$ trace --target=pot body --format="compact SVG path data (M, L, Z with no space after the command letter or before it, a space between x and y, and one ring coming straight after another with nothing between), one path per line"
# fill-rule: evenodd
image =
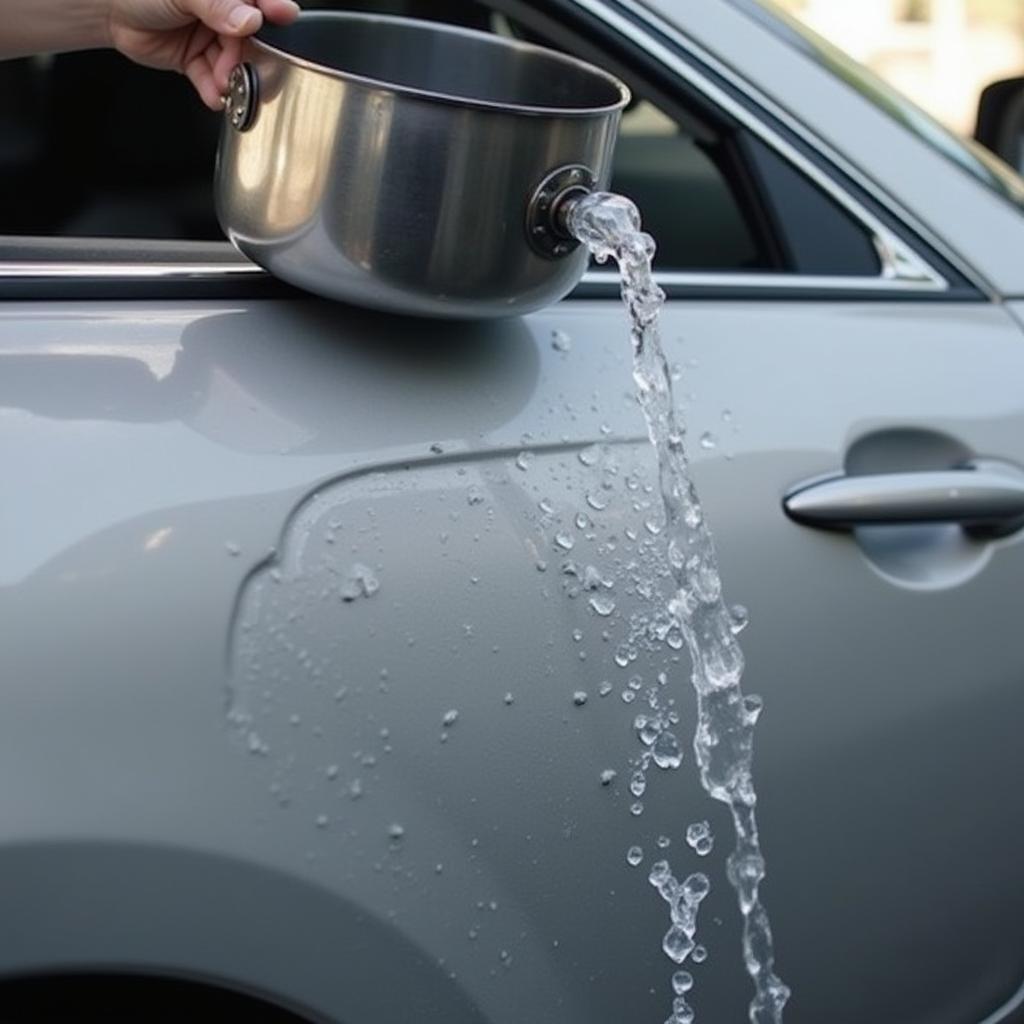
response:
M229 98L218 157L216 199L221 226L240 251L278 277L323 296L404 314L470 318L518 315L557 301L575 286L586 268L587 253L568 238L546 248L536 243L545 230L535 223L538 188L560 168L576 168L587 188L607 185L618 122L629 93L616 79L585 64L544 49L436 23L359 14L318 12L302 14L295 26L267 30L246 43Z

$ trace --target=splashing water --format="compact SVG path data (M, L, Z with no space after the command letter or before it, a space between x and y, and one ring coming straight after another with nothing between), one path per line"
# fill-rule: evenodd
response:
M641 230L639 210L627 198L607 193L594 193L576 202L568 215L568 227L601 264L613 257L622 275L622 296L630 316L637 394L657 456L669 561L676 592L668 609L685 639L692 662L692 682L697 694L698 720L693 744L704 788L711 797L729 805L737 842L727 861L727 877L737 894L743 920L743 961L756 989L748 1010L751 1024L780 1024L790 991L774 972L774 950L768 914L758 895L765 872L755 813L756 797L752 774L753 733L762 705L758 698L744 696L740 683L745 661L737 639L736 620L725 603L714 545L691 477L684 442L685 430L675 414L670 371L660 341L658 318L665 296L651 276L655 241ZM652 882L657 885L671 877L667 874Z

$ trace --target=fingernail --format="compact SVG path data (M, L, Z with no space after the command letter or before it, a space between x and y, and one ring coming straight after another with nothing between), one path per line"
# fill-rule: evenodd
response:
M259 12L253 7L246 5L240 5L231 12L228 17L228 23L231 28L236 31L241 31L253 28L260 17Z

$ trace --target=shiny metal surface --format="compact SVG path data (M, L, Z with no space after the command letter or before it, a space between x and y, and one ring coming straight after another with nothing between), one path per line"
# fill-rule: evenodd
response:
M554 170L538 185L528 205L527 216L527 236L532 247L542 256L549 259L555 259L567 256L580 245L567 228L567 211L574 205L574 201L592 192L597 185L588 167L580 165L571 165Z
M255 264L241 260L235 263L196 263L108 262L72 261L62 262L41 260L0 263L0 278L45 279L95 279L99 278L129 281L135 279L158 279L166 281L190 281L201 279L262 277L265 272Z
M966 467L942 472L912 472L840 477L803 485L786 497L784 507L789 517L804 525L835 529L852 529L858 525L892 523L958 522L967 525L1020 525L1024 517L1024 474L1006 469Z
M232 127L239 131L247 131L251 126L256 110L258 99L257 79L253 70L249 65L243 63L236 66L231 73L228 85L228 92L224 99L225 113Z
M259 98L247 131L237 131L227 114L218 161L216 194L219 218L228 236L242 252L280 278L319 294L385 310L421 315L470 318L515 315L539 308L565 296L584 274L588 258L579 248L552 260L533 250L526 235L527 208L540 182L564 165L583 165L600 187L607 183L618 121L629 92L614 78L579 61L540 48L450 26L390 17L319 12L303 14L293 27L268 29L244 47L243 60L250 68Z

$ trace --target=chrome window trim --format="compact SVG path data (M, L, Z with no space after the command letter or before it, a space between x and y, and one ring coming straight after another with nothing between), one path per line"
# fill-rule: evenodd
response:
M208 281L268 279L270 275L260 267L239 257L238 263L165 263L24 261L0 264L0 280L58 280L82 281L95 280L175 283L192 283ZM935 292L933 282L890 277L855 277L774 273L688 272L666 271L656 273L656 280L665 287L718 288L815 291ZM582 283L618 286L621 278L615 272L596 270L585 273Z
M949 281L904 239L888 227L811 160L691 64L601 0L571 0L574 4L635 44L745 126L826 192L870 232L880 257L881 271L877 276L825 276L778 273L658 272L655 277L664 285L774 291L818 290L831 292L942 293L949 291ZM872 183L801 124L671 24L635 0L615 0L620 5L734 86L756 105L780 121L832 165L848 176L898 219L923 238L989 298L993 291L968 267ZM162 283L257 279L268 275L262 269L240 257L235 263L95 261L0 261L0 280L55 280L158 281ZM585 283L612 283L616 275L598 271L586 274Z
M665 271L655 273L656 282L663 287L685 287L697 289L749 289L771 291L817 291L833 293L837 291L907 294L940 293L948 291L948 284L938 288L931 280L919 281L892 278L826 275L810 275L778 273L686 272ZM587 273L583 280L584 284L620 285L620 277L616 272L596 271Z
M48 261L17 261L0 263L0 278L9 279L57 280L62 279L157 280L167 282L235 278L254 278L268 276L262 268L240 257L237 263L135 262Z

